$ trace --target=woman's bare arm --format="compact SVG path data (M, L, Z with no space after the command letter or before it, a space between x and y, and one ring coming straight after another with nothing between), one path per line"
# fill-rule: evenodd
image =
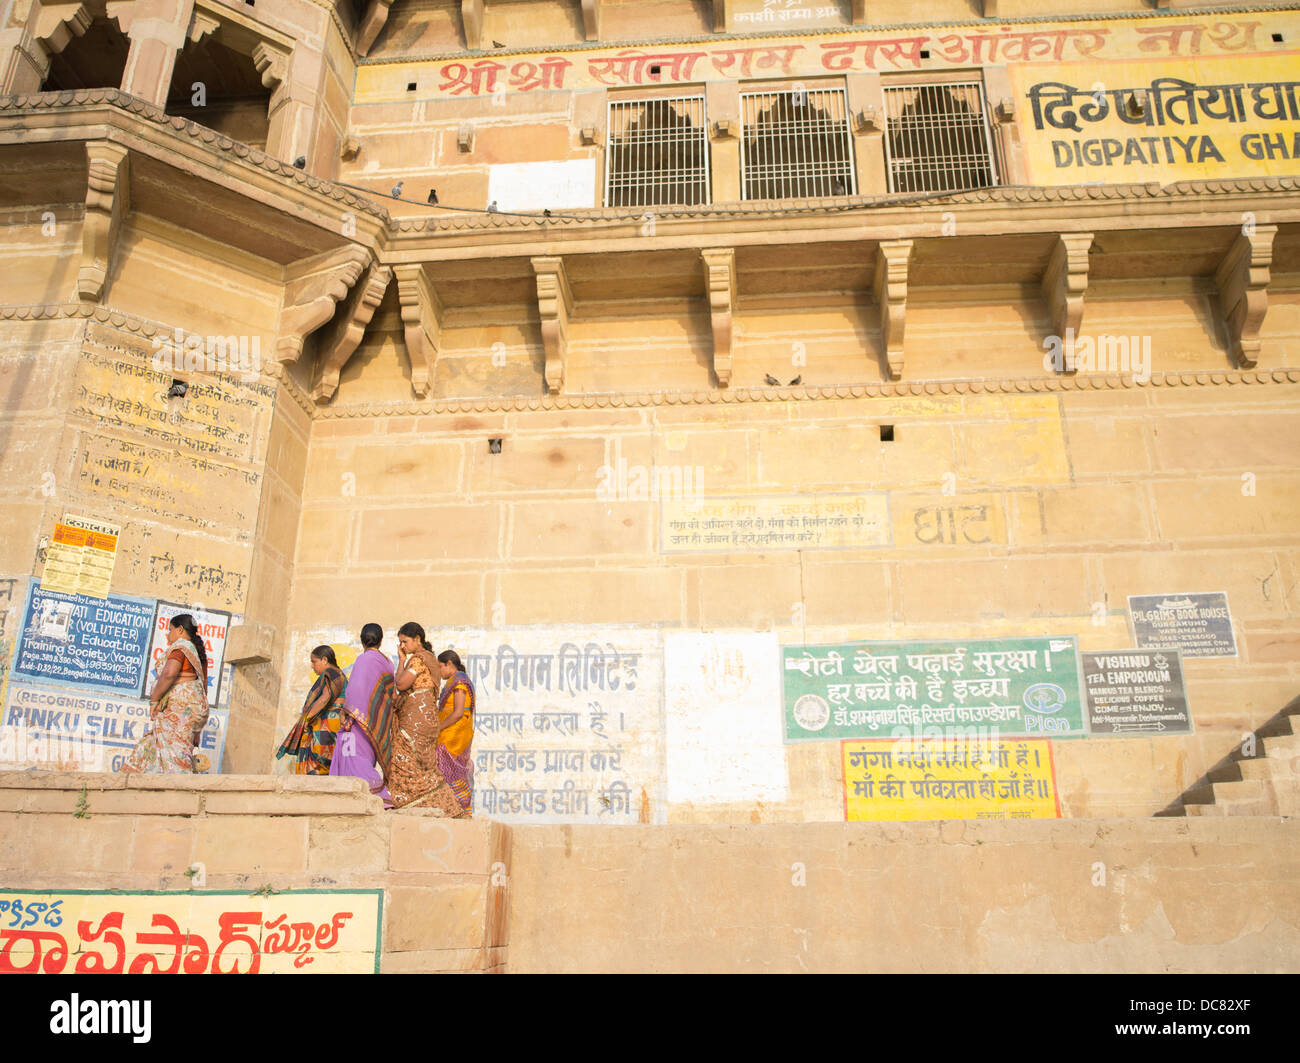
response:
M169 657L165 662L150 694L151 709L155 709L162 698L176 682L181 670L180 664L176 659Z

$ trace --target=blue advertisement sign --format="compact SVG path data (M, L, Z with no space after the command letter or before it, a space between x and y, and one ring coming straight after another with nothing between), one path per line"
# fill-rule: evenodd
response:
M105 599L43 590L38 581L31 582L24 620L12 670L13 678L86 687L138 697L147 664L151 627L154 617L154 601L110 595Z

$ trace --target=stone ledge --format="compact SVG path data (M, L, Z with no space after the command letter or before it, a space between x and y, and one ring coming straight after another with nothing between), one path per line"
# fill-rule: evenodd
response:
M381 799L366 793L340 793L336 792L316 793L243 793L235 791L210 793L203 798L203 812L208 815L303 816L316 815L374 815L384 811Z

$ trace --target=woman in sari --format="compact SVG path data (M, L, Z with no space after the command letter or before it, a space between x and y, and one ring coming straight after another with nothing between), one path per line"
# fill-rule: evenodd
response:
M396 722L393 740L392 770L387 778L394 808L417 806L440 809L446 817L459 818L465 814L456 796L437 767L437 741L439 730L437 696L440 665L419 623L409 622L399 629L399 667L395 674L396 700Z
M311 651L310 664L317 678L305 700L301 716L277 750L277 759L287 755L295 758L293 773L303 775L329 775L337 736L344 719L343 701L348 680L338 667L335 653L329 645L321 645Z
M150 717L154 728L142 737L120 770L125 773L194 773L194 749L209 715L207 689L207 660L205 647L191 614L177 614L171 619L166 635L168 647L162 666L150 694Z
M439 732L436 750L438 768L454 792L465 818L471 818L472 800L473 768L470 752L473 738L473 714L475 706L475 692L472 684L457 653L451 649L439 653L440 675L444 682L442 695L439 700Z
M328 774L337 777L356 777L365 780L371 792L381 797L386 807L391 807L391 797L385 785L385 779L390 769L393 725L393 666L378 648L383 639L383 630L378 624L368 623L362 627L360 639L363 651L353 664L345 692L343 706L344 714Z

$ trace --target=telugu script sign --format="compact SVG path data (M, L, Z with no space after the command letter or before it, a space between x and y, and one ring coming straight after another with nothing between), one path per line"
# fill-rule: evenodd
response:
M811 646L782 646L782 675L786 741L941 735L968 733L1068 737L1085 734L1075 636L1043 638L986 639L922 642L864 642Z
M0 973L164 974L379 973L383 890L284 890L267 898L234 891L0 891Z
M870 548L890 545L890 523L887 495L883 492L866 494L778 495L727 498L663 499L660 503L660 531L661 553L747 553L789 550Z
M1049 740L1005 739L990 743L959 739L931 739L919 741L843 741L842 746L846 821L1060 818L1060 807Z
M1179 649L1183 658L1200 657L1236 657L1237 652L1226 592L1211 592L1144 596L1129 596L1128 601L1136 645L1143 649Z
M78 686L89 686L130 696L138 695L144 678L150 627L154 611L154 601L111 595L104 599L45 591L37 580L31 583L23 627L12 670L13 677Z

